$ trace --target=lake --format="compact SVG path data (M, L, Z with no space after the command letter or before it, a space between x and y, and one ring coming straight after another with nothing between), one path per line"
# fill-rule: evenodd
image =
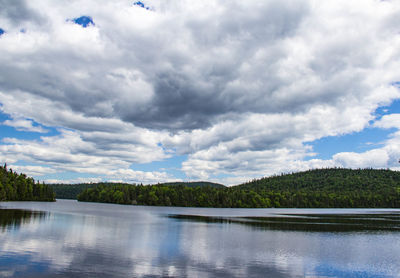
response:
M223 209L129 206L93 203L83 203L72 200L59 200L53 203L27 202L0 202L0 277L197 277L400 277L400 210L396 209Z

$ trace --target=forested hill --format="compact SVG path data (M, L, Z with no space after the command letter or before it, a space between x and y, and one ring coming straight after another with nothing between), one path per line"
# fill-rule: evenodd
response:
M260 191L268 190L273 191L319 191L323 192L354 191L383 192L387 191L400 190L400 172L386 169L358 169L330 168L328 169L318 169L289 174L283 174L276 176L269 177L256 180L236 186L241 189Z
M386 169L355 169L331 168L329 169L318 169L295 173L264 178L256 180L236 186L237 189L252 191L264 196L276 195L270 199L277 201L273 205L277 207L383 207L400 208L400 172Z
M91 188L101 186L119 186L130 185L125 183L83 183L79 184L53 184L51 185L56 195L56 198L61 199L77 199L78 194L87 188ZM221 184L199 181L201 182L179 182L161 183L154 186L176 186L197 187L206 187L206 186L218 188L224 188L225 186Z
M255 208L269 207L306 208L400 208L400 173L395 171L366 169L354 170L333 168L335 169L321 169L260 179L236 186L220 188L207 186L201 187L174 186L156 185L151 186L119 185L106 186L102 185L86 189L77 196L79 201L103 202L125 204L173 206L220 207Z
M209 187L220 188L224 188L225 186L221 184L217 183L208 182L202 181L198 181L196 182L177 182L161 183L156 185L161 186L177 186L196 187Z
M15 172L10 169L8 170L6 164L4 167L0 166L0 201L55 201L55 196L53 191L51 187L45 184L41 184L37 182L35 182L33 178L28 177L24 174L19 174Z

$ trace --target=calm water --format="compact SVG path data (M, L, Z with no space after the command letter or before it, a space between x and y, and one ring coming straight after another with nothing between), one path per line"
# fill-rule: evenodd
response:
M60 200L54 203L20 202L0 203L0 277L400 277L400 210L371 210L241 209L172 208L162 207L123 206L110 204L80 203L70 200Z

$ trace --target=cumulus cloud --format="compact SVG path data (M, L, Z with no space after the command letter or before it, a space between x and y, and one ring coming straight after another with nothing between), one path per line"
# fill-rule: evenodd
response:
M129 142L117 142L109 143L107 147L101 147L102 142L94 142L90 140L84 141L81 136L77 132L65 130L60 130L61 134L57 136L43 137L39 140L33 141L10 138L3 139L3 143L0 147L0 157L2 161L9 161L8 158L14 158L13 162L18 161L23 161L34 164L49 165L45 168L18 166L19 168L31 173L35 173L35 176L42 175L44 170L49 174L57 172L61 173L66 172L87 173L95 175L103 175L115 179L120 170L124 175L119 179L139 181L139 178L135 179L135 175L139 177L143 177L143 180L151 182L160 181L161 177L170 179L169 175L150 172L148 173L130 172L129 166L133 163L144 163L156 160L161 160L167 156L160 147L145 146L144 144L136 145ZM159 181L154 177L160 177ZM43 170L41 173L39 169Z
M280 172L328 166L363 167L392 166L393 142L387 141L383 154L381 149L358 155L347 153L337 154L330 160L309 159L315 155L309 143L323 137L341 135L363 130L375 119L374 111L380 106L387 105L400 97L397 81L400 56L399 18L400 4L394 1L341 1L333 3L309 0L291 1L211 1L194 3L188 0L176 1L147 1L141 5L125 0L100 3L96 1L69 1L62 4L53 1L37 0L33 6L22 0L3 4L6 8L0 12L0 27L7 29L7 36L0 36L0 93L1 111L17 119L6 123L17 128L35 129L31 121L62 130L59 136L44 137L39 141L26 141L9 138L0 147L0 154L3 159L37 161L62 171L103 174L118 180L117 174L152 180L172 178L164 173L130 173L129 165L160 160L175 154L187 154L189 159L182 164L182 170L191 178L215 178L222 175L233 181ZM386 128L394 115L382 118L374 127ZM85 27L74 23L83 16L91 20ZM19 16L14 15L16 10L22 11ZM22 25L27 31L20 33Z
M42 133L46 133L49 131L40 126L34 126L32 121L25 119L13 119L11 120L7 120L2 123L4 125L10 126L15 128L16 130L21 131L26 131Z
M395 128L400 129L400 114L395 113L393 114L385 115L379 120L374 123L375 128L376 127L388 129L389 128Z
M54 169L50 167L36 166L30 166L12 165L8 165L8 168L19 173L23 173L29 176L41 176L55 173L58 172Z
M48 183L88 183L105 182L103 181L111 182L115 182L141 184L155 184L160 182L164 182L181 181L178 179L165 172L154 171L150 172L139 171L135 171L131 169L118 169L116 170L110 170L100 173L105 176L99 177L81 177L73 179L46 179L45 182ZM29 170L30 169L21 168L17 167L17 169Z

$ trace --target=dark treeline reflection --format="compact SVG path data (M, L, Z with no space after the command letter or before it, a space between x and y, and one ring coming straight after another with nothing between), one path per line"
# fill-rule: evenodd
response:
M240 224L255 228L274 230L294 231L315 232L351 232L374 231L400 231L400 214L356 214L348 215L326 214L288 214L284 215L265 217L216 217L208 216L186 215L169 215L168 217L174 219L210 223L223 223Z
M25 224L29 223L33 220L42 220L46 217L47 213L43 212L31 211L27 210L11 209L0 209L0 226L1 230L8 228L16 229L20 227L21 224Z

